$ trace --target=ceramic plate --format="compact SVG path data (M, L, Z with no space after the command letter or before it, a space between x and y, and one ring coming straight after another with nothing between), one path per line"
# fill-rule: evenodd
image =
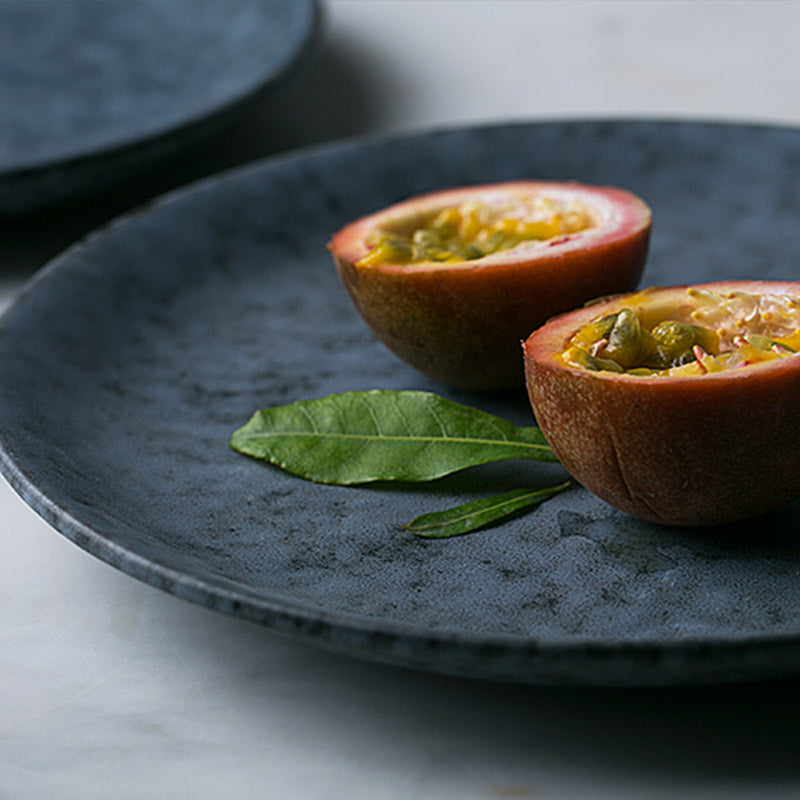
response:
M315 485L228 450L228 436L258 408L345 391L378 388L431 390L527 425L533 421L522 391L485 396L454 392L417 374L371 337L340 286L325 247L329 235L346 221L406 196L434 188L525 177L569 179L620 185L644 196L654 210L654 235L644 285L740 278L797 278L800 132L789 129L656 121L584 121L463 129L348 143L268 161L172 195L145 212L119 222L45 268L3 318L0 339L0 436L3 471L25 500L59 531L93 555L167 592L332 650L415 668L498 680L569 684L669 684L769 677L794 673L800 663L800 506L796 502L767 517L716 530L679 530L638 522L575 487L523 517L484 531L445 541L419 541L401 527L415 515L511 488L544 485L563 477L558 465L505 463L471 470L427 485L346 488Z
M319 27L318 8L314 0L118 0L114 2L43 0L6 0L0 4L0 106L4 111L0 132L0 214L17 213L105 186L152 166L179 149L215 131L250 102L287 79L312 44Z

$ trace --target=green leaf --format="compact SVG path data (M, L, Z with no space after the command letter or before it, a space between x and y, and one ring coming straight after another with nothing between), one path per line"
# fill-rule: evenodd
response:
M417 391L372 390L363 392L348 392L261 410L231 436L230 446L238 452L268 461L292 473L320 483L344 485L377 481L424 481L434 479L471 466L508 459L557 460L538 428L516 426L498 417L445 399L433 393Z
M418 536L426 538L448 538L477 530L522 510L538 505L569 486L569 481L559 485L538 490L519 489L510 491L494 497L482 499L442 511L420 515L404 526L408 530Z

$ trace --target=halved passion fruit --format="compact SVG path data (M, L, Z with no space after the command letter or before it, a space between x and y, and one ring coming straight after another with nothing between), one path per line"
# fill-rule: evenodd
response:
M519 351L519 340L554 314L571 309L597 295L633 289L637 284L646 258L651 222L650 209L639 198L621 189L568 183L524 181L448 190L412 198L350 224L334 235L329 245L341 279L354 303L376 337L421 372L451 385L480 391L522 384L524 376Z
M641 519L672 525L707 525L733 521L766 512L800 495L800 282L733 281L684 287L659 288L612 297L555 318L533 333L523 344L528 395L538 424L563 465L582 485L608 503Z

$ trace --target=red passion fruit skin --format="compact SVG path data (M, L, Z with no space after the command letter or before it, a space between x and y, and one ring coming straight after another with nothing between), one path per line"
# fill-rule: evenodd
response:
M693 376L653 377L592 370L571 366L560 358L573 334L598 317L621 310L630 295L613 297L555 318L536 331L523 343L527 391L538 425L563 465L584 487L614 507L644 520L675 526L705 526L735 521L770 511L800 495L800 354L752 366ZM730 281L693 286L717 292L741 291L753 294L786 294L800 299L800 282ZM655 300L677 298L688 286L644 290Z
M652 212L641 199L622 189L561 182L518 181L438 191L406 200L351 223L336 233L328 244L339 275L352 300L374 335L396 354L423 373L448 385L473 390L494 390L523 384L524 376L519 350L520 339L553 315L573 308L596 296L635 289L647 257ZM563 202L577 201L593 220L588 229L524 244L472 260L445 264L439 262L355 264L370 251L369 233L393 222L415 220L421 226L441 209L471 201L490 202L517 194L543 196Z

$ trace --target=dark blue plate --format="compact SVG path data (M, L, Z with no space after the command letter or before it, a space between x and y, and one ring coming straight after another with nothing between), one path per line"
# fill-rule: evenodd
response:
M312 0L121 0L109 2L46 0L4 0L0 5L0 106L3 120L0 129L0 214L19 213L107 186L152 167L174 153L220 129L251 102L282 83L295 70L314 41L319 27L318 5Z
M653 206L655 225L646 285L744 277L796 278L800 254L799 131L781 128L652 121L583 121L467 129L350 143L265 162L172 195L145 212L122 221L68 252L42 271L4 317L0 329L0 437L3 472L28 503L67 538L121 570L181 597L335 651L417 668L508 681L574 684L664 684L762 678L796 673L800 664L800 505L793 503L770 516L715 530L676 530L639 522L611 508L576 486L530 514L488 530L447 541L419 541L401 528L412 516L518 486L540 486L561 478L560 466L509 463L479 468L425 486L349 488L315 485L228 450L228 436L258 408L345 390L427 388L528 425L533 420L522 391L485 396L456 393L417 374L371 338L340 286L325 247L329 235L346 221L408 195L439 187L525 177L569 179L617 184L640 194Z

